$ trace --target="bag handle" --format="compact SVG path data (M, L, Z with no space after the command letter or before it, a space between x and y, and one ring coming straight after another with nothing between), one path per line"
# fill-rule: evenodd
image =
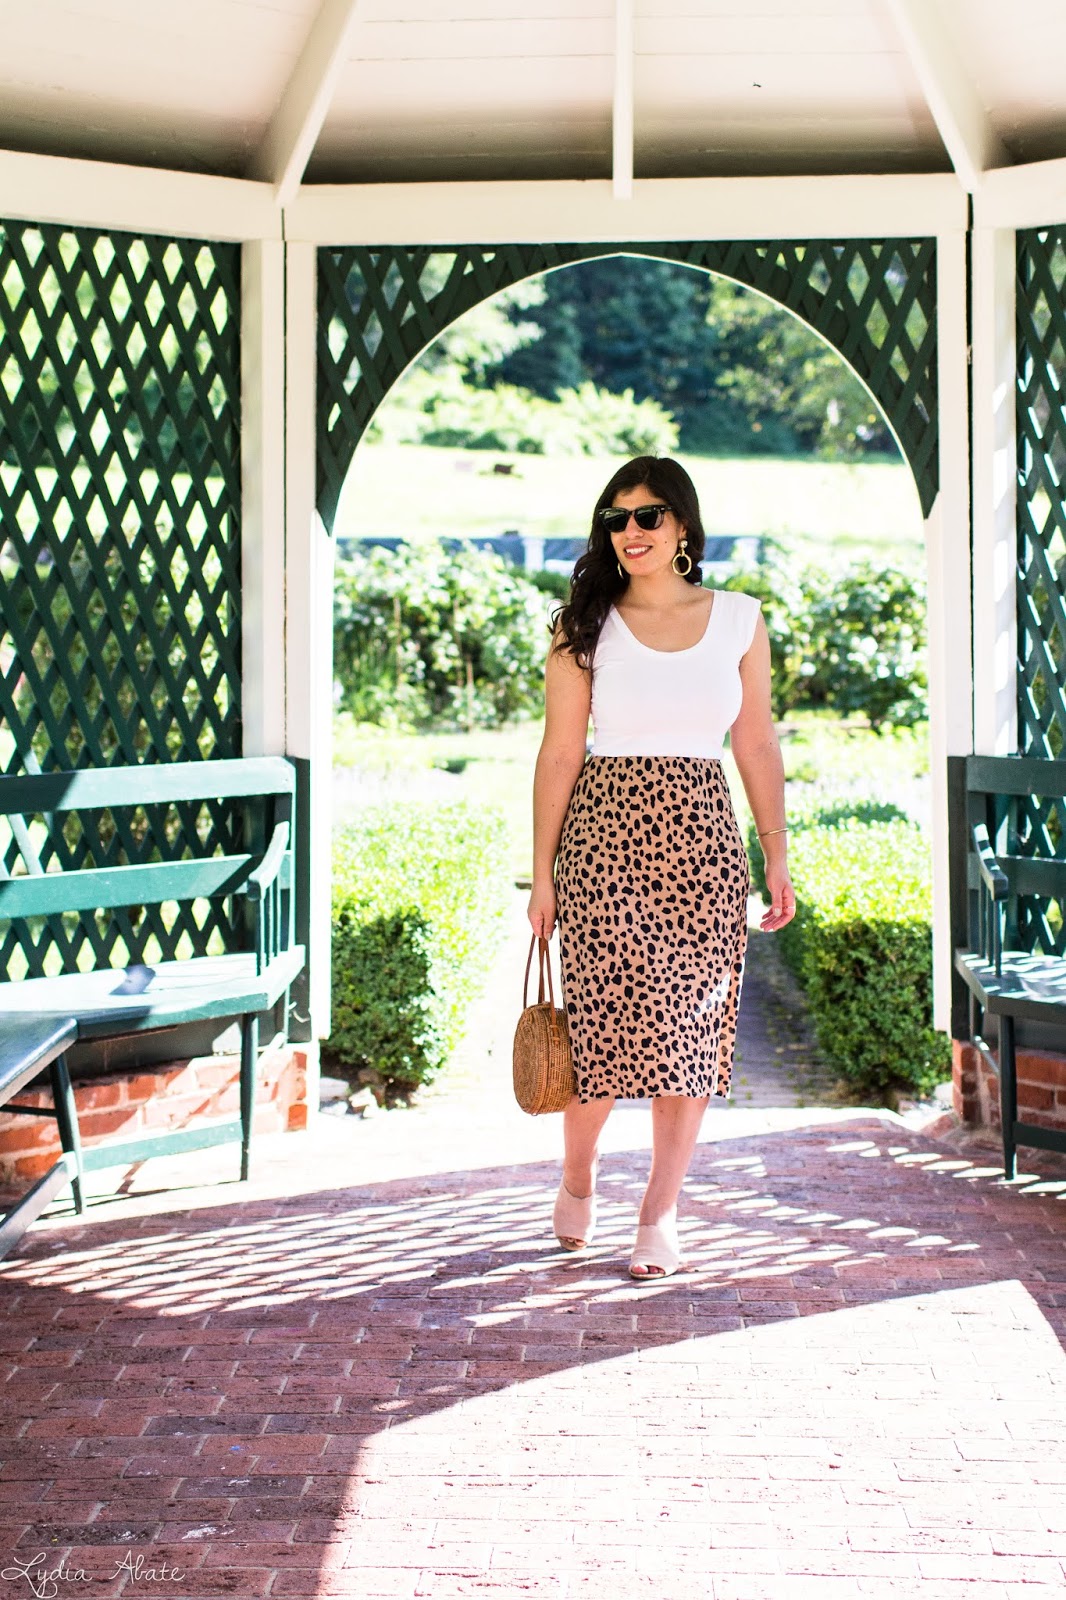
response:
M538 1004L543 1004L545 1000L545 967L547 971L547 984L549 996L553 1010L555 1005L548 940L543 936L532 935L523 986L523 1010L528 1006L528 987L534 949L539 944L539 969Z

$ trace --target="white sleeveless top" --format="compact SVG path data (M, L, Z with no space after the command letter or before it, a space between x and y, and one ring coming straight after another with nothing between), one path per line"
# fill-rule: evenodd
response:
M683 650L663 651L645 645L636 638L613 605L609 611L594 651L592 674L593 756L677 756L722 759L724 736L741 709L742 693L739 665L753 638L761 603L756 597L735 591L715 590L710 617L700 642Z

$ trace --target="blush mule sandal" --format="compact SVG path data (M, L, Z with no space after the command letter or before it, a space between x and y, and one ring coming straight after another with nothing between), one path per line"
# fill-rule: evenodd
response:
M553 1231L562 1249L573 1251L583 1249L592 1243L596 1220L596 1193L583 1197L573 1196L561 1180L553 1212Z
M657 1281L661 1278L670 1276L677 1272L682 1262L677 1240L676 1223L667 1222L659 1225L638 1225L629 1268L629 1276L637 1282ZM652 1270L636 1271L638 1267Z

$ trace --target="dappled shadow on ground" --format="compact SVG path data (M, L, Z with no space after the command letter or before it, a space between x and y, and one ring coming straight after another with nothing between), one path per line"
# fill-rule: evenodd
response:
M718 1600L739 1571L763 1575L776 1597L803 1547L822 1549L834 1517L870 1529L870 1503L907 1507L897 1560L918 1579L914 1543L943 1533L944 1496L987 1495L989 1455L999 1463L997 1516L1029 1515L1042 1503L1038 1461L1054 1476L1066 1431L1066 1210L1058 1191L1025 1193L873 1118L700 1145L688 1187L681 1237L691 1269L659 1284L633 1286L624 1273L647 1157L616 1151L603 1165L603 1228L592 1251L572 1258L555 1250L548 1225L558 1166L537 1162L379 1183L340 1192L247 1200L35 1232L2 1271L5 1432L0 1562L64 1552L95 1578L92 1594L118 1593L128 1574L108 1576L126 1549L183 1565L182 1581L153 1580L153 1595L361 1594L558 1593L561 1571L576 1594L652 1594L656 1570L639 1542L624 1573L616 1565L620 1507L661 1504L652 1551L669 1518L675 1595L685 1595L686 1561ZM1052 1548L1030 1550L1044 1581L1066 1577ZM725 1497L748 1508L727 1531L717 1513ZM744 1558L745 1528L764 1565ZM857 1553L850 1533L839 1572Z

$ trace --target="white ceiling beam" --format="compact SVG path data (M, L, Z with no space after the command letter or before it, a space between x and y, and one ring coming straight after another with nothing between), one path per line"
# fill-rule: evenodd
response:
M273 185L277 205L285 207L297 192L333 98L340 72L344 67L359 0L322 0L299 57L253 161L253 175Z
M615 0L614 88L612 126L612 173L614 198L618 200L630 200L633 192L634 154L634 0Z
M932 174L634 180L632 200L619 202L608 180L543 180L504 182L458 182L304 186L285 214L285 238L313 243L382 245L532 243L554 240L593 242L723 239L873 238L947 233L967 227L967 194L954 174Z
M964 67L935 0L888 0L888 4L932 115L956 173L968 191L976 191L984 171L1009 164L1010 157L1000 141Z
M1066 157L1006 168L987 173L974 197L974 223L976 227L1020 229L1060 224L1066 216Z
M223 241L281 238L281 218L268 185L247 180L114 163L0 150L0 216L33 221Z

